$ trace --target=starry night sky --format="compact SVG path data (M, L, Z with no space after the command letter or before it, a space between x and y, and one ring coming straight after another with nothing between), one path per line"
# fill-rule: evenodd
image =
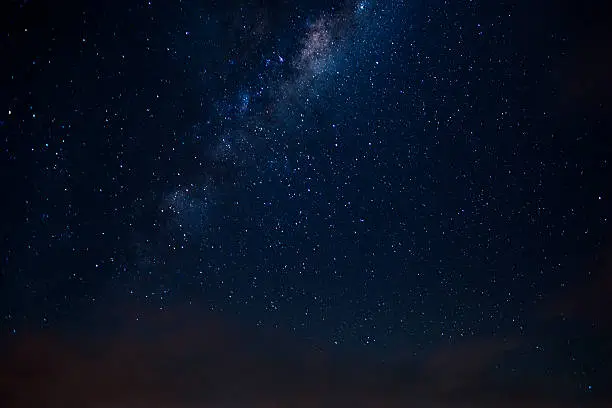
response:
M612 315L607 309L612 297L612 181L611 39L604 9L594 1L562 1L284 0L48 2L11 0L1 14L0 67L0 339L6 364L0 371L0 397L12 406L109 406L187 407L246 401L252 406L506 406L605 406L612 398Z

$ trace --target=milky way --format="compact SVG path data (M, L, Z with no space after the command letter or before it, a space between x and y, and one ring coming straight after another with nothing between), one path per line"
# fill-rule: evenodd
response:
M317 138L304 127L305 117L314 111L329 108L321 94L327 89L341 85L353 71L364 53L362 42L368 24L372 25L373 21L364 22L365 4L361 3L354 7L344 8L339 12L317 16L313 23L305 23L303 36L299 41L293 56L276 55L275 62L265 58L263 69L275 66L277 71L258 83L254 90L244 90L244 86L240 86L226 98L216 102L218 108L216 117L203 117L201 124L217 120L221 123L210 135L206 133L211 127L197 124L188 137L203 141L203 154L220 167L228 166L250 178L260 177L267 172L281 177L290 177L292 173L288 149L294 144L303 142L305 138ZM166 195L170 198L170 203L178 201L182 210L176 210L177 204L168 204L168 197L161 207L173 213L173 222L171 230L196 229L206 230L202 221L207 208L215 203L212 199L193 199L196 189L182 183ZM282 74L283 63L291 66L288 73ZM265 99L273 101L262 106L259 102ZM214 181L207 186L208 191L214 189ZM215 182L228 183L227 179L219 179ZM205 169L203 175L209 179Z

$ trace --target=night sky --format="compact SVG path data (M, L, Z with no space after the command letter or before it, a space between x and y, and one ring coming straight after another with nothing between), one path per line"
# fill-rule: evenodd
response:
M0 405L8 407L399 407L610 406L612 402L612 268L612 56L606 10L595 1L266 0L55 2L12 0L2 6L0 32Z

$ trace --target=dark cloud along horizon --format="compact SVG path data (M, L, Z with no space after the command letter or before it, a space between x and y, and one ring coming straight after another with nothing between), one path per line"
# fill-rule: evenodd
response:
M246 404L253 406L300 407L308 404L368 406L392 407L404 404L421 404L434 407L545 406L571 407L576 395L563 388L564 383L558 381L548 384L537 377L526 379L523 372L513 378L496 376L495 369L524 346L512 339L481 338L467 339L457 344L433 348L423 360L401 360L369 363L356 355L341 357L273 333L264 333L233 324L214 315L196 316L191 312L159 312L150 314L140 325L126 324L92 335L88 332L69 334L50 330L18 336L3 348L0 375L3 400L8 401L7 408L32 406L65 407L147 406L152 407L211 407ZM603 406L594 399L591 406Z

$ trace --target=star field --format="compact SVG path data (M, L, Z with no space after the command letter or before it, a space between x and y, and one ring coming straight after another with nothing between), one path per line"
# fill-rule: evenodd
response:
M2 178L0 313L2 336L8 339L38 331L73 333L111 315L132 326L154 321L157 315L184 309L210 314L252 330L273 331L336 357L359 355L374 361L423 361L438 350L487 338L515 357L493 364L496 378L524 381L532 376L582 398L606 394L604 345L610 328L602 311L564 312L571 296L605 279L610 239L610 146L609 79L596 68L612 63L597 46L606 42L588 16L573 21L571 5L397 0L331 2L313 1L179 2L135 1L54 6L39 2L11 2L3 25L0 130Z

